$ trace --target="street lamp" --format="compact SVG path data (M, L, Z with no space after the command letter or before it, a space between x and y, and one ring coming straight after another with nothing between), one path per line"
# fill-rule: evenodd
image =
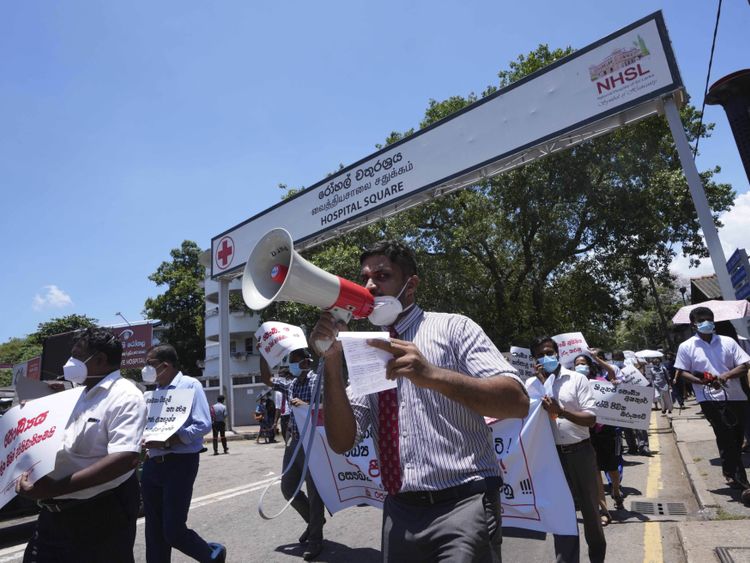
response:
M121 312L116 312L115 315L120 317L126 322L128 326L132 326L130 322L123 316Z
M686 305L686 297L685 297L687 290L685 287L680 287L679 290L682 296L683 304L684 305Z

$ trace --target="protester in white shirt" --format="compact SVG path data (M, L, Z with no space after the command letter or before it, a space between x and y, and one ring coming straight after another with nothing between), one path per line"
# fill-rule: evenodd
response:
M27 546L23 561L101 561L132 562L139 498L138 484L134 471L138 461L143 430L146 423L146 405L142 394L133 383L119 375L123 344L107 329L91 328L82 333L74 343L70 358L63 368L66 380L85 386L65 429L63 447L57 456L53 472L31 484L24 473L16 485L19 494L39 501L42 508L34 535Z
M691 325L696 332L694 336L680 344L675 362L678 377L691 383L697 400L704 415L711 425L715 435L725 479L730 487L743 490L743 499L750 499L750 486L741 456L741 450L748 407L748 399L740 383L740 378L747 376L750 356L731 338L714 334L715 329L713 312L706 307L697 307L690 312Z
M542 400L542 406L549 414L561 464L572 494L583 516L584 533L588 546L589 558L592 563L604 562L606 553L606 543L599 511L599 488L597 478L598 471L595 453L590 440L589 428L595 424L594 398L586 376L560 366L558 344L550 337L544 336L536 339L531 343L530 350L536 362L536 375L544 385L545 395ZM578 562L580 557L580 540L578 536L558 536L554 537L557 562Z

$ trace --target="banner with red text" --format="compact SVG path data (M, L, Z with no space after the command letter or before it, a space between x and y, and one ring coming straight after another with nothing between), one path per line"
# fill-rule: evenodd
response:
M80 387L27 402L23 407L19 405L6 412L0 419L0 434L4 438L0 454L0 508L16 496L15 483L22 473L30 472L29 481L34 482L54 469L57 452L61 449L66 425L73 409L85 387Z

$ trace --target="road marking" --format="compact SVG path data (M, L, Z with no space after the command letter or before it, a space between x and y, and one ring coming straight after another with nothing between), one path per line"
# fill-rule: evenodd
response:
M656 418L652 416L650 426L650 430L655 432L650 433L650 449L659 453L649 459L649 465L645 495L648 498L658 498L659 485L661 481L661 457L662 453L660 447L658 429L656 422ZM646 522L644 526L644 563L663 563L663 551L661 537L660 522Z
M278 479L278 475L270 478L206 495L192 499L190 507L192 509L204 506L256 491L264 488ZM0 563L7 563L18 560L22 558L27 544L23 544L1 549L0 550ZM145 523L145 518L141 517L137 523L139 525Z

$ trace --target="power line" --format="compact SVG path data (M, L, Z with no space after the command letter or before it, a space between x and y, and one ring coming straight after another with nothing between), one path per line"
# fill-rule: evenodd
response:
M700 115L698 133L696 137L696 142L693 155L695 160L697 155L699 143L701 137L701 133L706 102L706 98L708 91L716 41L722 4L722 0L718 0L718 5L710 55L706 80L704 91L704 95Z

